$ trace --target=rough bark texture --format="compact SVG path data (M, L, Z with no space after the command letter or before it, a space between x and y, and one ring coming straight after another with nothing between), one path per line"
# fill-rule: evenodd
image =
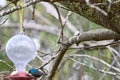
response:
M104 27L112 30L116 32L120 33L120 14L119 16L120 12L120 1L116 3L113 3L110 8L110 11L108 7L109 3L108 5L108 0L90 0L90 2L91 4L104 3L96 6L107 12L109 14L106 16L99 11L94 8L92 8L86 4L85 0L33 0L33 1L31 0L30 2L24 5L24 7L26 7L30 6L30 5L41 1L50 2L58 2L64 5L65 6L70 10L76 13L77 13L82 16L95 23ZM15 7L0 13L0 17L4 16L5 15L10 14L10 13L20 9L20 7L18 6L16 7ZM116 1L118 0L113 0Z
M83 33L77 36L70 38L69 42L72 44L75 44L73 43L78 44L83 41L95 41L108 40L112 40L112 39L116 41L116 40L120 40L120 35L117 33L113 31L106 29L99 29L95 30L91 30Z
M106 16L99 11L95 9L90 7L86 4L85 0L74 0L68 1L70 0L63 0L65 1L60 1L61 5L62 4L72 11L77 13L82 16L95 23L104 27L112 30L119 33L120 31L120 2L119 2L112 4L110 10L108 8L108 4L107 0L90 0L91 2L91 4L98 3L105 3L105 5L100 5L96 7L100 7L100 8L108 13L108 15Z

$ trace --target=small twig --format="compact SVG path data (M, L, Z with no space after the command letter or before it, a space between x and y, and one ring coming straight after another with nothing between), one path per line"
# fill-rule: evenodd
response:
M114 58L114 61L113 59L110 65L112 66L116 63L114 62L119 62L117 60L118 56L116 56L113 54L112 54ZM99 80L103 80L107 73L104 73L100 78ZM105 71L108 72L109 72L111 68L110 67Z
M100 8L90 3L90 0L85 0L88 6L91 6L89 7L93 8L97 10L106 16L108 15L107 12L106 12Z
M65 26L69 18L72 14L72 13L73 12L69 11L63 24L63 26Z
M116 42L112 42L104 45L100 45L90 46L78 47L72 47L68 49L81 49L79 50L89 49L102 48L110 45L114 45L120 43L120 41L114 41Z
M36 56L39 60L43 62L43 59L37 54Z
M58 54L54 56L47 62L42 65L43 66L38 67L38 69L42 69L44 67L56 58L56 56L58 56Z
M107 3L95 3L91 5L97 6L102 5L107 5Z
M11 17L12 13L10 13L10 14L1 24L0 22L0 26L1 26Z
M116 0L118 1L114 1L113 4L120 2L120 0Z
M113 0L108 0L109 4L108 5L108 11L110 11L111 6L113 2Z
M72 11L71 10L65 7L60 5L55 5L59 8L64 9L68 11Z
M35 12L36 4L33 4L33 9L32 16L32 20L36 19L35 18Z
M0 60L0 62L1 62L5 64L9 67L11 68L13 67L6 62L7 61Z
M15 70L15 66L13 66L7 71L11 71L12 69Z
M17 10L21 9L21 7L20 6L16 6L14 7L0 13L0 17L7 15ZM43 1L41 0L32 0L28 2L29 3L24 4L23 8L27 7L38 2Z
M64 28L68 20L68 19L72 13L73 12L69 11L66 17L64 22L62 21L62 17L58 8L57 5L53 4L53 5L55 8L58 14L58 16L61 26L60 37L58 39L58 43L64 40Z
M7 5L0 9L0 11L1 11L10 5L12 3L8 3Z
M82 65L89 68L94 69L92 70L98 71L102 73L107 73L107 74L115 76L120 75L119 73L112 72L99 69L97 69L91 66L89 66L84 63L78 61L70 57L68 57L69 59Z
M39 57L44 57L50 54L51 53L47 53L40 51L42 50L37 50L38 55L40 53L41 54L45 54L41 56Z
M118 72L120 72L120 69L113 66L109 64L101 59L99 59L95 57L87 55L84 55L80 54L82 55L77 54L73 54L69 56L72 57L86 57L92 59L96 61L98 61L109 67Z
M58 16L60 23L61 27L60 36L58 40L59 43L62 39L63 42L63 34L64 36L63 30L64 28L61 16L60 12L58 8L54 3L53 5L55 8L58 14Z
M113 47L107 46L107 48L111 51L112 51L117 55L120 57L120 56L119 52L112 48Z
M60 51L60 47L56 52L55 50L55 55L53 55L49 61L45 63L41 66L37 69L42 69L44 67L56 58L58 55L57 53ZM41 51L40 50L40 52L41 52ZM42 53L43 53L43 52L42 51ZM48 55L49 55L49 54L48 53Z

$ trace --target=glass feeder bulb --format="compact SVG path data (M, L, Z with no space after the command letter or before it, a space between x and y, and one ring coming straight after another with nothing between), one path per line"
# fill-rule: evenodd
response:
M26 69L27 64L36 56L36 47L33 41L27 36L23 34L19 34L14 36L7 42L6 47L6 53L10 60L14 63L16 70L17 71L25 71Z

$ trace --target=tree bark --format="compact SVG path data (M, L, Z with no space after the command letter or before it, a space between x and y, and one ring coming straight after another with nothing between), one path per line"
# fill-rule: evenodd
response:
M62 0L59 2L68 8L68 9L74 12L79 14L80 15L93 22L104 27L112 30L116 32L120 33L120 2L118 2L111 4L110 11L108 7L109 5L107 1L108 0L89 0L92 2L90 2L91 4L104 3L100 5L95 6L98 7L106 12L107 12L108 15L106 16L99 11L94 8L92 8L86 4L85 0Z
M76 36L71 37L69 40L70 41L61 42L60 45L61 43L61 47L60 52L59 52L57 57L56 58L51 70L49 76L48 74L47 80L53 80L53 78L55 74L56 73L60 63L61 62L63 57L64 57L64 55L69 47L73 44L78 44L83 41L92 41L90 40L94 41L107 40L115 39L118 40L120 39L120 35L117 33L113 31L105 29L100 29L96 30L92 30L87 32L85 32Z
M24 5L24 8L36 3L41 1L50 2L58 2L65 6L70 10L74 12L79 14L80 15L93 22L104 27L112 30L116 32L120 33L120 14L119 16L120 12L120 1L116 2L117 3L112 3L110 9L108 8L109 6L108 0L90 0L90 3L93 4L98 4L100 5L96 5L96 7L98 7L103 10L108 14L107 16L103 14L99 11L94 8L93 8L89 6L88 5L85 1L86 0L33 0L35 1L31 1ZM20 7L18 6L16 7L14 7L8 10L4 11L0 13L0 17L4 16L5 15L9 14L15 11L20 9ZM113 0L116 1L118 0ZM101 4L98 3L103 3Z

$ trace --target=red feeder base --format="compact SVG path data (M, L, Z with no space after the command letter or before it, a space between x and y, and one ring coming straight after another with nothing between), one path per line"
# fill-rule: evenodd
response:
M32 76L25 72L17 72L16 74L12 75L11 74L4 78L4 80L36 80L35 77Z

